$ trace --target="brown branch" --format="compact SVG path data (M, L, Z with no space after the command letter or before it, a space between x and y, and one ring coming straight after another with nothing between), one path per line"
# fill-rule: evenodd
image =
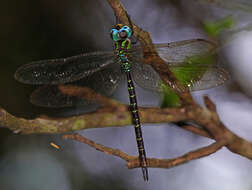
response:
M147 159L148 167L157 168L169 168L177 166L181 164L183 164L189 161L201 158L207 156L216 152L224 146L225 146L226 142L222 141L223 142L215 142L212 144L208 146L189 152L183 155L176 158L170 159L163 159L149 158ZM140 164L137 158L133 159L135 160L130 160L127 165L129 169L130 168L133 168L140 167Z
M110 111L104 111L89 113L82 115L78 116L74 116L66 118L48 118L50 117L37 118L30 120L25 119L16 117L12 115L0 107L0 127L4 127L8 128L13 131L20 131L21 134L47 133L62 133L81 130L92 128L100 128L116 126L116 127L120 127L132 124L131 115L128 110L128 106L118 103L118 107L116 112L111 112L110 108L106 109ZM182 114L185 110L178 108L167 109L151 108L141 108L140 106L139 111L142 123L159 123L176 122L187 119L184 114Z
M206 106L210 111L215 112L216 112L216 107L214 103L212 102L208 96L204 96L204 102Z
M79 134L66 134L68 135L63 135L63 139L70 139L75 140L79 142L81 142L90 146L94 148L99 151L104 152L106 154L108 154L116 156L121 158L126 161L129 161L133 159L136 159L137 157L129 155L123 152L118 149L115 149L96 143L93 141Z
M207 156L213 153L214 153L220 149L225 145L226 145L226 142L222 141L218 142L216 142L208 146L189 152L179 157L171 159L166 159L148 158L147 161L147 165L148 167L159 168L169 168L182 164L191 160L193 160ZM70 139L78 141L88 145L106 154L113 155L117 157L119 157L127 162L127 167L130 169L140 167L140 163L138 157L139 156L132 156L127 154L123 152L118 149L114 149L109 147L104 146L93 141L79 134L69 134L62 137L65 139Z
M213 138L206 130L198 128L194 126L189 125L186 125L182 126L178 126L193 133L199 135L209 138Z

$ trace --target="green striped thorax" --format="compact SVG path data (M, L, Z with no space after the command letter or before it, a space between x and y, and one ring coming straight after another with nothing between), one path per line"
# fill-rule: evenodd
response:
M122 25L123 24L117 24L115 28L111 29L110 33L111 37L115 43L115 48L118 61L120 64L123 71L124 72L130 72L131 68L131 65L129 60L128 59L128 55L129 55L128 51L131 47L131 42L130 38L132 35L132 31L130 27Z

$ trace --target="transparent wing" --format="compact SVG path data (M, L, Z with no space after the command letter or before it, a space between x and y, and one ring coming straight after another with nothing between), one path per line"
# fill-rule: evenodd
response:
M205 53L209 53L214 51L216 49L216 45L213 43L209 41L202 39L193 39L189 40L186 40L168 43L157 44L153 44L160 57L166 61L168 65L174 64L176 65L182 63L180 62L184 62L185 58L197 55L204 55ZM131 48L130 52L132 57L132 60L140 62L144 61L143 60L143 51L142 47L139 45ZM154 53L152 52L146 52L146 55L150 55Z
M195 91L207 89L219 86L220 85L224 84L224 82L230 78L230 76L226 69L216 66L212 66L214 67L207 68L206 72L204 69L204 73L203 75L199 80L195 79L190 82L187 83L188 88L189 86L190 91Z
M215 45L212 43L205 40L196 39L194 40L189 40L164 44L160 44L154 45L160 57L167 63L171 70L180 81L191 90L200 90L209 88L214 87L221 84L230 77L222 64L217 64L214 53ZM134 80L138 85L146 89L157 91L161 91L161 80L159 76L150 65L143 64L143 53L142 55L132 52L132 62L133 66L132 73ZM140 51L140 47L136 47L136 52ZM151 55L151 52L147 53Z
M113 52L94 52L92 53L82 54L75 56L66 58L46 60L37 61L21 66L16 72L14 76L19 81L23 83L30 84L61 84L76 81L82 78L90 75L109 65L114 63L114 56Z
M32 103L38 106L47 107L52 107L56 108L63 107L80 106L84 106L88 109L97 108L100 106L98 103L74 96L69 96L63 93L59 90L57 85L47 85L39 88L32 93L31 98ZM111 96L120 84L120 82L123 76L120 69L120 65L114 64L109 66L102 70L71 84L82 87L84 86L90 88L99 93L106 96Z
M161 80L157 72L149 65L140 63L141 62L136 62L132 63L132 71L131 71L134 82L141 87L146 89L149 90L157 91L161 91L160 84Z
M70 107L76 105L87 105L91 104L92 106L92 102L88 102L77 97L73 96L69 96L64 94L59 90L57 85L47 85L40 87L33 92L30 98L31 103L37 106L44 107L60 108L63 107ZM94 102L94 106L99 106L95 104Z
M174 73L178 80L182 82L182 84L183 84L188 87L190 91L193 91L202 90L215 87L224 83L224 82L230 78L229 74L225 68L219 65L210 65L206 64L206 65L199 64L195 64L195 65L171 67L172 72Z

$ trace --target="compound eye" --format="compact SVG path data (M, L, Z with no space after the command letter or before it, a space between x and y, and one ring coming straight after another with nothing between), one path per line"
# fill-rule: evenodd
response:
M120 39L119 31L116 29L111 29L110 33L110 37L115 41L121 40Z

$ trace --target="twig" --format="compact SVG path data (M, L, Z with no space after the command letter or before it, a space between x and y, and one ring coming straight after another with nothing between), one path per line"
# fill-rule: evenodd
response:
M177 125L180 127L193 133L198 135L200 134L202 136L209 138L213 138L206 130L202 129L199 128L191 125Z
M204 157L216 152L217 151L225 145L226 145L226 141L219 141L221 142L216 142L208 146L189 152L179 157L172 159L165 159L149 158L147 159L148 167L159 168L169 168L182 164L191 160L192 160ZM140 163L138 157L129 155L123 152L118 149L114 149L109 147L104 146L93 141L79 134L69 134L62 137L65 139L70 139L78 141L88 145L106 154L113 155L117 157L119 157L127 162L127 165L129 169L140 167Z
M201 158L207 156L216 152L224 146L226 145L226 142L224 141L220 141L222 142L215 142L212 144L208 146L189 152L183 155L176 158L170 159L162 159L150 158L147 160L148 164L148 167L159 168L169 168L177 166L181 164L183 164L189 161ZM130 168L133 168L140 167L140 164L138 160L136 159L132 160L130 160L127 165L129 169Z
M81 135L76 133L77 134L71 134L63 135L63 139L70 139L75 140L79 142L81 142L90 146L94 148L99 151L104 152L106 154L108 154L116 156L121 158L126 161L129 161L133 159L137 158L137 157L129 155L123 152L118 149L115 149L96 143L93 141Z

